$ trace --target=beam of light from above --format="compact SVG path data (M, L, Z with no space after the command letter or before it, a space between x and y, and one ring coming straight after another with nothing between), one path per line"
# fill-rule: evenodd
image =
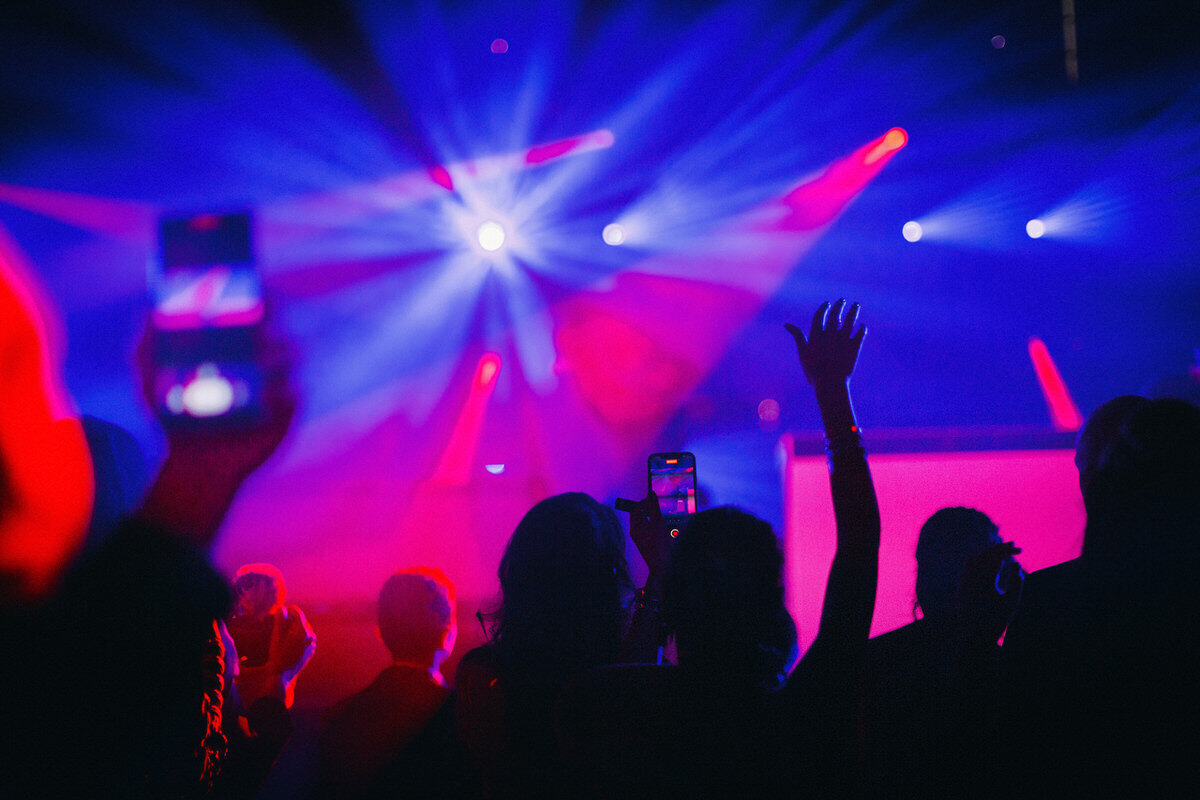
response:
M260 214L264 239L275 240L276 246L299 239L307 239L328 229L342 227L360 220L418 212L417 206L433 199L459 193L468 207L477 209L491 203L479 202L486 183L508 179L526 169L542 167L569 157L591 153L611 147L615 140L611 131L600 129L583 134L532 146L526 149L490 156L483 156L411 171L369 183L358 184L322 193L301 196L268 205Z
M1082 427L1083 419L1067 388L1066 384L1052 358L1045 343L1037 337L1031 337L1028 344L1029 354L1055 428L1061 431L1077 431Z
M863 164L868 165L874 164L881 159L894 153L906 146L908 142L908 133L902 128L897 127L891 129L873 146L863 155Z
M885 139L883 135L832 164L787 194L725 221L680 253L655 253L629 266L607 290L580 292L555 308L556 342L564 371L569 372L583 402L618 432L653 430L678 408L678 404L724 352L730 340L778 288L797 261L888 162L894 150L867 164L865 156ZM664 309L671 309L671 333L664 331L661 322Z
M0 201L100 235L142 246L148 250L152 246L154 225L159 212L150 204L129 200L90 196L77 193L6 184L0 184Z
M469 483L471 470L489 401L494 391L501 366L501 360L499 354L488 352L481 357L472 380L469 394L431 479L433 483L440 485L463 486Z
M828 225L907 143L907 135L901 128L893 128L877 139L861 147L848 157L835 162L816 179L799 186L784 198L784 204L789 210L788 217L780 222L781 227L796 230L811 230Z
M1099 244L1111 242L1127 233L1130 212L1129 201L1122 188L1105 181L1099 181L1086 187L1067 200L1038 217L1045 225L1045 235L1061 240Z
M470 185L496 180L522 170L545 166L566 158L610 148L616 139L610 130L602 129L540 144L522 150L410 171L373 182L347 186L327 192L302 195L266 204L258 210L259 249L263 259L274 264L303 261L313 256L313 240L335 230L390 216L444 194L460 190L466 195L475 194ZM106 237L130 242L149 250L153 247L155 219L164 209L142 202L0 183L0 201ZM390 253L409 252L438 244L428 239L429 225L412 225L413 236L398 237L390 242ZM333 250L342 256L366 255L379 250L348 251L344 244ZM489 232L489 243L496 235Z

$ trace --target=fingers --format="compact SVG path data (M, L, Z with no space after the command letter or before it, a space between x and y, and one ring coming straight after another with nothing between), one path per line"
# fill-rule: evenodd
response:
M825 329L828 331L836 331L841 329L842 323L842 315L846 305L846 299L840 298L830 307L829 314L825 322Z
M657 495L653 490L649 490L646 496L641 502L645 506L644 511L652 525L661 525L663 521L659 500Z
M1005 595L1015 600L1019 595L1022 589L1024 581L1024 572L1019 563L1012 559L1008 559L1002 564L997 580L998 589Z
M830 310L831 304L825 301L817 310L813 318L809 336L809 342L821 331L824 330L827 323L827 316Z
M861 309L860 303L849 303L844 297L835 301L823 303L817 310L813 318L807 341L811 342L812 338L820 332L854 331ZM786 324L788 329L799 342L804 337L794 325Z
M857 302L850 304L838 329L845 331L853 331L860 312L860 305ZM838 301L843 303L846 301Z
M854 349L856 354L861 346L867 332L867 329L865 325L859 325L857 330L851 336L850 341Z

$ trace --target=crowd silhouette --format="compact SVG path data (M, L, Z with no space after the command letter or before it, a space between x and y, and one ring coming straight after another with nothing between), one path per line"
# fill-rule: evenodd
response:
M560 494L535 504L518 524L497 567L501 593L482 616L488 641L463 657L451 688L439 668L455 645L455 590L436 566L401 569L383 585L378 600L378 631L392 662L370 685L325 711L312 797L408 797L939 796L1172 791L1188 775L1196 726L1197 569L1200 565L1200 410L1184 401L1121 396L1098 408L1079 437L1076 461L1088 520L1082 556L1025 577L1013 558L1019 551L980 510L947 507L933 515L919 532L914 622L871 641L869 635L879 572L880 510L848 387L865 335L857 305L840 300L820 306L807 330L788 325L826 432L837 541L815 642L803 653L783 598L783 553L771 525L734 506L700 511L672 538L652 493L631 507L628 534L648 566L647 580L635 587L625 555L626 532L614 510L582 493ZM244 481L276 451L289 428L295 404L284 348L265 346L265 417L237 433L168 430L168 455L144 500L112 521L97 545L80 548L88 513L72 496L55 506L46 464L65 477L92 470L80 424L44 400L51 361L16 273L4 271L3 378L12 399L0 420L0 579L8 702L2 795L15 797L250 798L259 790L288 739L296 679L316 647L316 635L298 607L286 605L282 574L269 564L246 565L230 584L207 560L223 518Z

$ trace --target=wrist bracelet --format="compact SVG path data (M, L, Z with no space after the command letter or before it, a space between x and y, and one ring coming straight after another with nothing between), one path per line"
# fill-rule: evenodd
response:
M860 430L857 426L852 426L850 430L833 436L826 436L826 451L831 458L852 450L865 451Z

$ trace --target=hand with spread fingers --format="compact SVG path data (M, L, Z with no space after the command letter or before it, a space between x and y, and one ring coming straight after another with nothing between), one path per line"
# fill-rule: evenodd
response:
M833 303L826 302L820 306L815 314L807 338L797 326L790 324L785 325L795 340L799 358L807 380L816 388L846 382L854 369L860 348L866 333L866 326L856 325L860 308L858 303L848 304L843 298Z

